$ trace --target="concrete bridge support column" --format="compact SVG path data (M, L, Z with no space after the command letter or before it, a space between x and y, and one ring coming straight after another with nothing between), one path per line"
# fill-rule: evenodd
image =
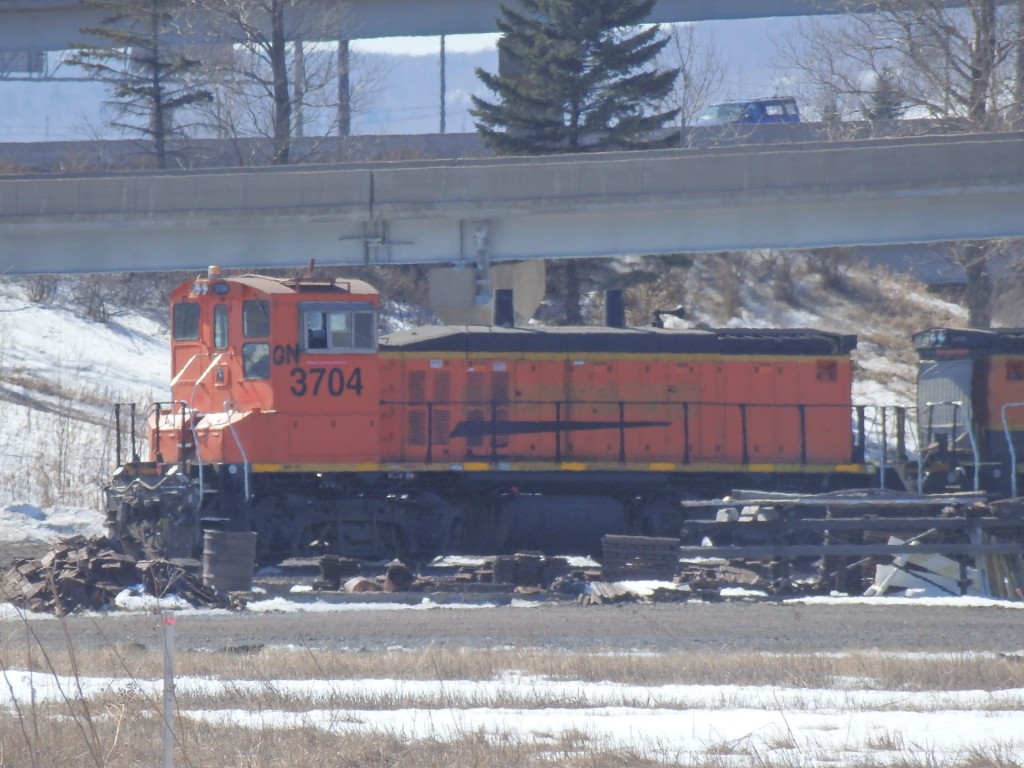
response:
M337 41L338 106L337 110L338 136L349 136L351 132L351 105L350 82L350 41L346 39Z
M513 306L516 325L525 325L533 315L545 294L545 263L541 260L526 262L509 262L482 267L470 265L433 268L429 275L429 298L432 309L443 323L453 325L491 325L493 321L495 290L510 288L513 292Z

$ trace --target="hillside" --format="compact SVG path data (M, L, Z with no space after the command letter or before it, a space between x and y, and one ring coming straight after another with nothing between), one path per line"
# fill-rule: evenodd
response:
M148 317L136 310L109 309L107 323L84 319L74 291L64 291L64 299L33 303L24 283L0 283L0 541L33 547L77 531L96 533L101 531L101 489L113 462L110 412L113 401L145 403L167 397L167 327L161 320L163 300L155 302ZM854 264L768 252L682 260L674 266L647 262L618 268L637 283L628 291L631 324L649 323L650 309L685 304L689 316L679 326L770 327L807 327L858 335L856 402L868 404L913 404L914 356L908 340L913 332L932 326L964 324L965 314L959 307L933 297L917 282ZM591 314L598 316L599 304L596 293ZM399 291L403 278L391 282ZM638 279L651 270L649 282ZM10 555L0 551L0 564Z

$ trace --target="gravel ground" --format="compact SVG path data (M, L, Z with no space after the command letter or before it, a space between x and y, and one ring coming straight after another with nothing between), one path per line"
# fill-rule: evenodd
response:
M438 607L430 609L380 610L381 603L326 612L240 613L182 612L176 618L176 644L180 650L285 645L332 649L377 650L393 647L417 648L432 645L477 648L505 646L598 650L705 651L819 652L848 650L1024 652L1024 610L995 607L917 606L901 601L879 606L850 603L806 604L793 601L749 600L649 604L636 602L582 606L565 597L525 607L506 605L494 607ZM112 613L100 615L68 617L66 628L53 617L0 618L0 648L10 642L24 642L28 630L46 647L64 647L67 628L77 647L107 647L139 643L151 648L162 645L159 616L143 613ZM9 562L16 555L3 546L3 560ZM316 571L297 569L309 582ZM405 595L407 602L418 602L423 596ZM486 596L469 598L479 605ZM287 593L280 585L273 592Z
M500 646L575 648L582 650L710 651L811 652L866 650L900 651L997 652L1011 653L1024 651L1024 611L994 607L979 608L893 605L881 606L760 602L625 604L581 607L573 602L549 602L532 607L504 606L474 609L438 608L427 610L349 610L326 613L235 614L183 613L176 618L176 644L179 650L282 645L328 649L379 650L394 647L416 648L431 645L477 648ZM96 617L70 617L66 623L76 646L106 647L137 643L150 647L160 646L160 620L153 614L113 614ZM27 621L0 619L0 646L23 641L28 630L45 646L63 647L66 629L55 618Z

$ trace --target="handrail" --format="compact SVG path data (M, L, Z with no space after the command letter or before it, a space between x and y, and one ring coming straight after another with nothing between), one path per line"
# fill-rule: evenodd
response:
M236 404L232 401L225 401L224 406L228 425L239 451L243 461L243 470L244 500L248 502L251 498L250 479L250 464L247 455L232 421L233 414L237 412L235 408Z
M974 461L974 467L973 490L980 491L980 469L981 461L980 452L976 438L970 412L964 419L964 428L969 440ZM964 405L963 401L938 401L925 403L929 410L929 440L931 436L932 422L932 416L935 406L951 406L954 410L950 448L955 450L957 424L956 419Z
M180 380L189 369L195 361L201 358L210 356L210 353L196 353L187 361L185 365L171 380L170 385L172 387L178 384Z
M1004 432L1008 445L1011 462L1010 470L1011 478L1011 497L1016 499L1018 495L1017 480L1017 469L1016 448L1010 432L1009 426L1006 414L1007 409L1015 407L1024 407L1024 402L1012 402L1003 404L1001 408L1001 420Z
M439 407L460 409L473 408L484 410L489 418L479 419L483 426L478 438L490 438L490 459L492 463L498 463L499 438L505 435L499 429L498 410L511 407L549 407L554 409L554 420L551 424L551 430L555 438L555 463L563 463L561 435L574 429L566 418L566 412L573 407L603 406L610 409L607 428L619 431L619 463L627 463L625 433L627 426L627 407L659 407L683 409L683 464L690 464L690 409L694 407L737 409L740 422L741 465L751 464L749 432L751 409L791 410L799 422L799 465L807 465L808 417L812 412L851 408L851 403L745 403L712 401L602 400L516 400L512 401L468 400L447 400L442 403L425 400L381 400L381 405L420 408L424 410L423 441L424 459L429 465L434 460L436 412Z
M190 405L194 406L196 393L200 385L217 365L219 365L221 360L227 353L222 351L212 358L210 363L196 381L195 381L190 401Z
M197 513L201 510L204 487L204 468L198 436L196 431L195 414L194 410L183 400L167 402L173 409L169 412L172 419L174 415L173 407L177 405L181 407L182 431L187 427L191 435L193 448L198 475L198 485L199 491L196 509ZM156 423L159 430L160 416L160 403L154 403L156 410ZM179 466L182 462L180 449L179 451ZM159 444L159 431L157 440Z

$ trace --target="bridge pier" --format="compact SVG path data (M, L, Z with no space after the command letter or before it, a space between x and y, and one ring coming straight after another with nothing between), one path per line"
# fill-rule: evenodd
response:
M489 325L493 323L495 291L509 288L513 293L513 306L516 325L524 325L533 316L545 293L545 263L540 260L525 262L508 262L482 267L467 265L433 268L429 274L429 300L431 308L445 325Z

